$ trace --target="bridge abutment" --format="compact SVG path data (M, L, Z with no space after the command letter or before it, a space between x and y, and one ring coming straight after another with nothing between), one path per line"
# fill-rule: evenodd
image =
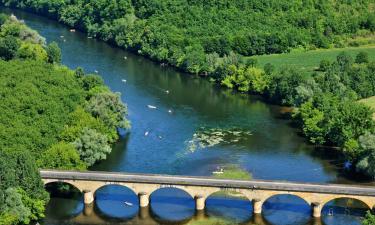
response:
M148 207L150 199L150 197L148 193L144 192L140 192L138 195L139 199L139 206L142 207Z

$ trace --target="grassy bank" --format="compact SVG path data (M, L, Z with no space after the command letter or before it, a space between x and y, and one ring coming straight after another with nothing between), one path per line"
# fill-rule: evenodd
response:
M375 45L369 45L371 46L353 47L345 48L323 49L308 51L295 51L290 53L284 54L278 54L257 56L253 57L258 61L260 67L262 67L269 62L277 68L284 66L294 66L306 71L313 71L319 64L321 60L327 60L334 61L339 53L344 52L353 57L354 58L360 52L367 52L369 57L371 60L375 59Z

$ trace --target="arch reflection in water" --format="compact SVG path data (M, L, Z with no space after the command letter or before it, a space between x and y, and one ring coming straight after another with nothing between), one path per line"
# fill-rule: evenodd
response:
M297 196L285 194L280 194L282 195L277 195L273 196L266 200L263 206L262 210L263 216L267 222L275 225L298 224L307 224L311 219L311 207L306 201L301 198Z
M229 191L221 191L213 194L209 196L206 200L206 212L208 216L220 217L226 220L234 221L232 223L242 223L248 221L252 218L253 208L251 202L243 195L241 193Z
M125 186L115 185L106 185L96 190L95 195L95 203L99 211L105 216L112 218L130 219L134 217L138 212L139 207L139 203L137 195L131 190Z
M366 204L359 200L347 198L339 198L329 202L323 207L322 212L322 221L327 225L343 225L341 224L350 225L361 225L361 220L365 215L367 210L371 210Z
M155 219L160 220L166 222L174 222L181 221L179 222L185 221L193 217L195 213L195 201L193 197L186 192L182 190L175 188L162 188L153 192L150 197L150 205L152 214Z
M58 182L53 182L45 185L46 190L50 193L51 198L46 208L46 215L51 215L57 219L65 219L72 218L76 216L82 212L84 208L83 200L83 196L80 190L68 183Z

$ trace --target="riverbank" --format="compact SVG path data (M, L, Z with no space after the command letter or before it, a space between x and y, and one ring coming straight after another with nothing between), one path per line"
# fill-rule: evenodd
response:
M56 42L47 44L44 38L15 17L0 14L0 68L0 93L1 97L0 135L2 140L0 144L0 177L2 178L0 186L0 224L8 225L19 224L28 224L33 221L44 217L44 208L49 199L39 175L39 168L56 168L68 170L84 170L101 160L105 159L111 151L111 145L118 140L117 128L128 129L128 121L125 117L126 113L126 107L121 101L119 95L110 91L99 76L85 74L82 69L71 70L61 64L61 51Z

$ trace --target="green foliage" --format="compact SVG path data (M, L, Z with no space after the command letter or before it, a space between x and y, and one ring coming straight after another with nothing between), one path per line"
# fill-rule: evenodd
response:
M20 223L25 224L30 224L31 210L25 206L22 200L22 194L17 191L17 189L13 188L9 188L5 191L4 195L5 193L4 211L11 215L12 215L17 218L16 224Z
M308 1L303 4L296 0L289 1L269 0L254 1L202 0L187 1L181 0L105 0L91 1L79 0L73 1L47 0L1 0L4 5L30 10L53 17L66 24L84 31L93 37L97 37L149 57L158 61L167 62L188 72L195 73L202 73L214 71L206 63L207 56L216 53L219 57L223 57L233 52L246 56L288 52L292 49L301 48L307 49L320 48L328 48L334 46L344 46L346 37L359 36L364 30L369 32L374 30L374 13L371 0L357 1Z
M71 71L66 67L54 64L61 62L61 52L55 42L45 47L44 38L13 17L6 17L0 29L0 57L6 61L0 60L0 113L0 224L10 225L19 224L28 224L32 221L44 217L43 213L48 197L40 177L39 168L50 168L83 170L92 165L98 160L104 159L111 150L110 144L118 139L117 127L127 127L128 122L125 117L126 108L117 94L111 93L99 76L86 76L82 70ZM86 112L83 107L87 107L92 111Z
M59 142L59 143L53 145L46 151L42 155L38 161L38 166L46 168L53 168L65 170L85 170L87 165L80 160L80 156L77 151L74 145L70 143Z
M3 38L0 38L0 58L4 60L9 60L15 57L18 49L19 49L20 45L19 43L14 37L10 36L7 36Z
M366 134L360 137L359 140L360 150L362 153L362 158L357 165L357 169L360 171L364 172L369 176L375 178L375 134L366 133Z
M358 54L356 57L355 62L360 64L361 63L369 63L369 57L367 52L363 52L363 51L359 53Z
M88 128L93 129L107 136L109 142L113 142L117 140L118 136L116 129L114 129L107 124L107 125L101 120L98 118L94 118L91 114L87 112L81 107L77 107L76 110L70 113L67 124L66 124L64 129L61 134L60 139L66 142L74 142L76 138L81 135L84 128Z
M39 170L36 166L35 162L28 152L19 151L6 153L7 152L0 151L0 213L0 221L6 224L28 224L32 220L43 217L43 213L45 204L48 199L48 195L44 190L44 186L40 178Z
M61 61L61 50L56 42L52 42L47 46L46 50L48 58L48 62L51 63L60 63Z
M375 215L373 215L369 210L366 215L366 218L362 221L362 225L375 225Z
M127 120L126 120L124 116L127 112L126 106L122 103L120 98L120 94L118 93L103 92L96 95L91 98L88 102L86 109L89 112L96 118L100 118L104 123L110 127L117 128L129 128L129 124Z
M108 144L106 136L91 129L85 128L84 127L82 134L74 143L75 146L78 151L79 154L81 159L89 166L91 166L96 162L107 158L105 156L111 152L111 148Z
M18 49L17 53L17 57L23 59L28 59L40 61L45 61L45 63L48 59L48 56L46 50L41 46L42 45L25 42L23 43L22 43L20 48Z
M284 68L280 71L272 74L270 78L270 83L266 93L272 100L278 103L285 105L293 105L296 103L297 91L297 87L301 85L307 81L307 77L300 71L294 68L290 67L291 68Z

